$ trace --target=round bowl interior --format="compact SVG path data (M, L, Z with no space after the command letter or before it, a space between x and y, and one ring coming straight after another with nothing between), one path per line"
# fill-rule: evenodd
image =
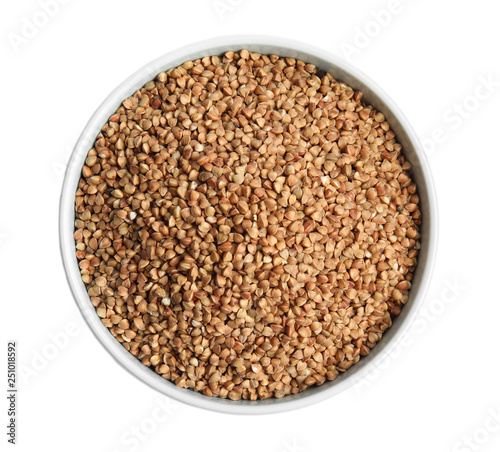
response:
M416 136L404 116L384 92L364 75L333 55L316 48L300 43L273 37L250 36L220 38L191 45L165 55L142 68L117 87L95 112L86 126L73 151L67 168L60 200L60 245L64 266L69 284L80 311L95 336L118 363L139 379L160 392L179 401L198 407L215 411L236 414L258 414L282 412L306 406L325 399L339 393L368 375L397 343L414 318L428 287L434 261L437 237L437 218L435 194L429 167ZM179 388L142 364L119 343L102 323L90 301L86 288L81 278L75 251L75 242L73 237L75 216L74 201L83 163L101 128L118 108L123 100L131 95L160 72L197 58L239 50L243 48L263 54L274 54L284 57L292 57L315 65L363 94L363 99L383 113L391 125L406 158L412 165L412 176L417 184L422 213L421 248L408 302L400 315L395 318L393 324L370 354L332 381L280 399L269 399L261 401L235 401L208 397L193 391Z

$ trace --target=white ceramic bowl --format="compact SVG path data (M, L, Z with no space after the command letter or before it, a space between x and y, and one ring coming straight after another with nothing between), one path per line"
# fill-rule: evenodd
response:
M162 56L139 70L114 90L92 116L75 146L66 171L60 202L60 245L67 278L77 304L88 325L98 340L119 364L143 382L162 393L179 401L195 406L215 411L236 414L258 414L282 412L306 406L337 394L359 381L372 371L397 343L414 318L425 295L431 277L437 242L437 211L434 187L428 163L416 135L399 109L378 86L357 70L335 56L322 50L300 43L274 37L252 36L238 36L214 39L187 46ZM403 148L404 155L413 165L413 177L418 186L423 220L419 261L414 277L408 302L393 324L370 354L333 381L281 399L270 399L262 401L234 401L208 397L190 390L179 388L144 365L132 355L116 340L102 323L91 303L81 277L75 252L74 229L75 211L74 206L75 194L85 158L101 128L118 108L123 100L131 95L160 72L179 65L186 61L242 48L261 53L296 58L315 65L363 93L363 99L383 113L389 122Z

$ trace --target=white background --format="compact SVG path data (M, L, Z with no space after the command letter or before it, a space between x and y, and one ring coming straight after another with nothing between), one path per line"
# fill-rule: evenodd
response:
M284 1L260 0L175 1L161 0L65 0L45 23L39 0L3 1L0 10L1 85L0 236L1 328L1 388L6 387L6 340L17 339L21 382L17 451L82 451L113 452L170 450L302 452L325 451L496 451L500 450L499 281L499 215L500 155L499 142L500 58L499 2L495 1L430 0ZM131 376L112 360L85 326L67 286L59 254L57 216L64 165L79 134L98 105L125 78L155 57L184 45L211 37L239 33L260 33L299 39L346 58L376 81L402 109L426 145L437 188L440 216L439 254L433 281L418 323L402 346L368 379L340 395L303 410L277 415L251 417L217 414L170 402ZM11 448L6 438L7 406L3 395L1 451ZM35 19L39 25L34 29L24 24ZM162 420L152 421L153 414L159 414ZM462 106L463 116L453 110ZM430 142L437 135L441 143Z

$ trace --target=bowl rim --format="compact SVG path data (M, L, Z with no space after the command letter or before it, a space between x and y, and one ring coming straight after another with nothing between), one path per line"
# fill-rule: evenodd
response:
M145 65L127 78L112 91L91 116L73 149L66 169L60 197L59 210L59 241L64 270L71 292L81 314L95 337L118 364L138 379L162 394L192 406L212 411L230 414L268 414L284 412L308 406L340 393L357 383L378 366L401 341L413 322L425 297L429 287L437 253L438 224L436 191L429 163L418 138L408 121L399 108L385 92L365 74L336 55L315 46L286 38L262 35L230 35L196 42L167 53ZM211 49L223 47L230 51L250 46L279 48L284 51L296 51L326 60L369 87L373 92L389 109L405 132L413 147L421 168L427 191L429 218L428 252L425 262L418 262L424 266L419 288L411 305L404 308L409 311L388 343L377 345L371 354L372 358L365 367L362 377L357 376L355 371L338 382L317 392L304 391L295 396L286 396L281 399L269 399L262 401L237 401L208 397L197 392L181 388L166 380L144 365L131 354L112 336L96 314L81 278L75 253L74 230L74 202L76 187L80 177L83 160L92 146L98 132L124 99L132 94L136 89L162 71L180 64L176 62L191 59L193 54L211 55Z

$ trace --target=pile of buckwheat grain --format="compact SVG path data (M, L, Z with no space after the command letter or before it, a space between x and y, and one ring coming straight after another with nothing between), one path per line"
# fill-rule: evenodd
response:
M103 127L85 161L76 196L75 240L81 275L98 316L117 340L145 365L178 386L225 398L257 400L293 394L334 379L370 352L407 301L419 247L421 217L416 186L408 172L410 168L383 114L362 102L362 94L303 61L240 51L187 62L158 76L126 100Z

